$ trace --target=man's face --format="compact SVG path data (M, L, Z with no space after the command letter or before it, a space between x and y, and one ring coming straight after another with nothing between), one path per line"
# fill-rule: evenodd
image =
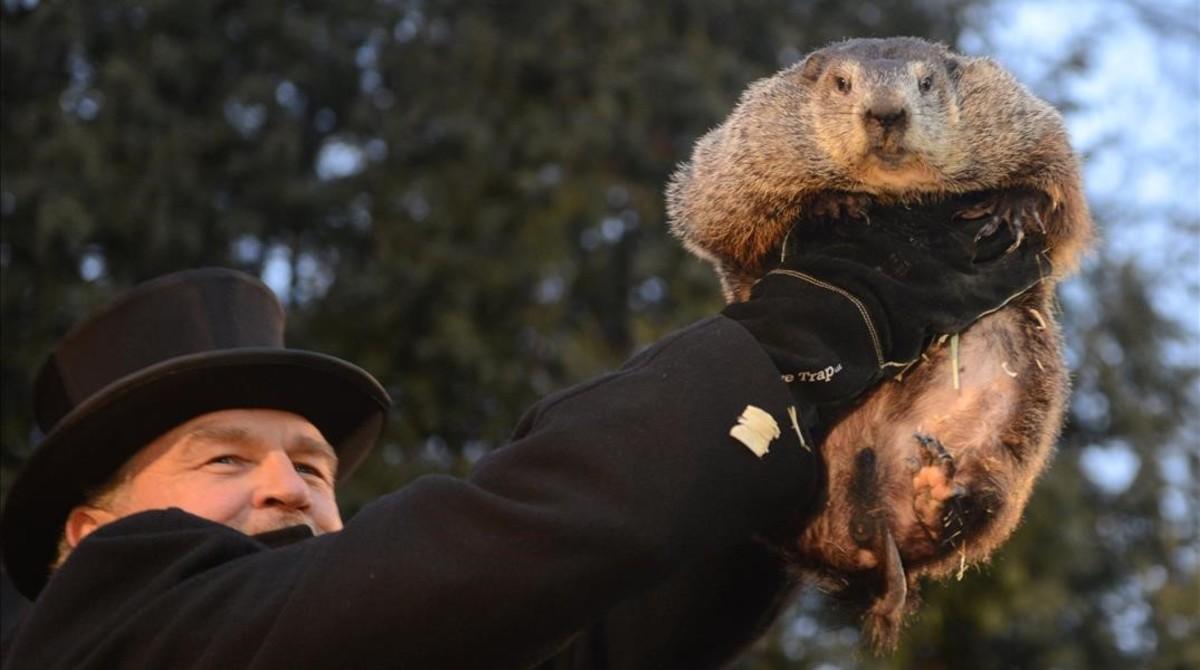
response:
M94 528L121 517L142 511L175 507L251 535L301 524L309 526L315 534L339 530L343 528L333 491L338 458L316 427L300 416L282 411L255 409L235 409L201 415L163 435L136 454L124 469L125 479L108 498L107 509L85 508L81 522L74 511L68 522L68 538L73 546Z

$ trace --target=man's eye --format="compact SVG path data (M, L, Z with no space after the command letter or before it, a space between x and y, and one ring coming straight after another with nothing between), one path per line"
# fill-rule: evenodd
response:
M241 461L236 455L222 455L213 458L208 461L208 464L232 465L236 465Z
M298 462L294 464L295 470L301 474L315 476L324 480L326 475L317 467L303 463Z

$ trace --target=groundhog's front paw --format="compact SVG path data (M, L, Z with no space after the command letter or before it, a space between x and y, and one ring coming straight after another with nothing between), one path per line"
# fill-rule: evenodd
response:
M720 265L716 268L726 303L743 302L749 299L751 290L758 276L744 270L726 265Z
M955 481L956 465L953 457L936 437L919 433L914 436L920 446L916 459L916 470L912 479L914 495L913 505L916 516L929 538L937 544L949 543L952 547L955 533L961 530L961 520L957 519L955 502L966 495L966 489Z
M859 219L869 223L867 212L871 201L868 195L836 191L829 191L817 195L809 204L808 208L811 217L820 219L839 220Z
M987 219L974 238L975 243L997 234L1002 224L1011 235L1013 242L1005 249L1004 254L1010 253L1019 247L1024 238L1026 229L1031 227L1044 235L1046 228L1042 216L1049 199L1044 193L1030 189L1010 189L994 193L975 205L956 212L956 218L967 220Z

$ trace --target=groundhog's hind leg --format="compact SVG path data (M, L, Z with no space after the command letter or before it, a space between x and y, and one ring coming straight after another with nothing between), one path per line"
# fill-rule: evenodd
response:
M968 492L966 487L955 481L956 464L952 455L938 439L930 435L919 433L913 435L923 450L917 462L922 462L913 477L914 509L918 521L924 529L930 540L944 547L953 548L962 534L965 519L961 513L962 503Z

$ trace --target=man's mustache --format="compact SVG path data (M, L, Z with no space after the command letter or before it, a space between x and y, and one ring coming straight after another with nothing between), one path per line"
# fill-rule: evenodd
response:
M298 511L281 511L266 519L260 518L255 519L239 530L248 535L256 535L301 525L307 526L315 536L324 533L309 517Z

